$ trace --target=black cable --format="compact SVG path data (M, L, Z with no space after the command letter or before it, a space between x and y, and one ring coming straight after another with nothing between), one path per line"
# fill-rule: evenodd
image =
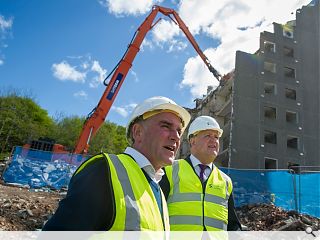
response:
M104 80L103 83L106 86L108 86L108 82L107 84L106 81L117 68L122 60L123 60L128 51L129 48L135 38L136 34L137 34L138 30L136 30L126 50L122 57L113 69Z

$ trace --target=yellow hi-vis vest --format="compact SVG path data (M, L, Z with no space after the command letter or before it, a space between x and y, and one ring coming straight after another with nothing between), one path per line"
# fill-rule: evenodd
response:
M139 165L129 156L125 154L116 155L112 154L104 154L110 167L111 178L115 203L115 219L110 231L170 231L168 211L165 198L161 190L163 215L163 220L154 195L149 183ZM90 159L79 167L79 168L75 174L79 172L87 165L96 158L103 156L100 154Z
M232 190L232 183L230 178L216 167L214 167L206 183L205 189L203 189L202 183L192 167L186 160L182 159L181 160L175 161L173 165L165 168L170 185L170 192L167 201L169 211L170 229L176 231L201 231L205 229L208 231L227 230L228 218L228 200Z

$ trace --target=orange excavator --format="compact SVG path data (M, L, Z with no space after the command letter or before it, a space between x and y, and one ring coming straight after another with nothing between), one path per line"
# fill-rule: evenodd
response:
M88 151L90 140L97 132L100 127L103 123L110 109L129 70L136 55L139 51L142 43L148 31L152 29L161 19L161 18L154 22L155 19L158 13L161 13L169 18L178 25L206 65L210 71L219 82L222 78L218 71L213 67L196 42L194 38L188 29L188 28L176 12L172 9L154 5L151 12L137 30L134 35L124 55L110 74L105 78L104 83L107 87L102 96L98 104L88 116L84 124L76 145L74 150L74 154L86 154ZM113 74L109 82L105 83L112 73Z

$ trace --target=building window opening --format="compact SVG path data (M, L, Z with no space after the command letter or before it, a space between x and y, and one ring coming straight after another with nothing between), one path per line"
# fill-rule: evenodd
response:
M294 149L298 149L298 138L293 136L287 136L287 147L290 148Z
M266 143L277 144L277 135L276 133L271 131L265 130L264 133L264 142Z
M268 71L269 72L276 73L276 64L274 63L268 62L264 62L264 70Z
M276 49L275 51L275 43L267 41L264 41L264 48L266 52L270 52L275 53Z
M272 95L276 95L276 85L271 83L264 83L264 93L267 94Z
M265 160L265 169L275 169L279 168L277 166L277 159L267 158L267 157L263 160Z
M294 56L294 52L293 48L285 47L283 49L284 56L290 57L293 58Z
M284 67L284 74L286 77L295 78L295 69L287 67Z
M285 88L285 94L286 98L293 99L291 100L296 100L296 91L295 89Z
M286 122L290 123L294 123L294 124L298 123L297 114L296 112L288 111L286 111Z
M267 106L264 106L264 117L270 119L276 119L276 108Z

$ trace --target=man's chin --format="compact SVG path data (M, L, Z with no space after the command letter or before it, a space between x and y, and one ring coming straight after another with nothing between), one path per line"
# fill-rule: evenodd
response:
M175 159L175 157L171 157L167 158L165 162L165 166L167 166L172 165Z
M211 155L216 157L218 153L216 150L212 150L208 153Z

